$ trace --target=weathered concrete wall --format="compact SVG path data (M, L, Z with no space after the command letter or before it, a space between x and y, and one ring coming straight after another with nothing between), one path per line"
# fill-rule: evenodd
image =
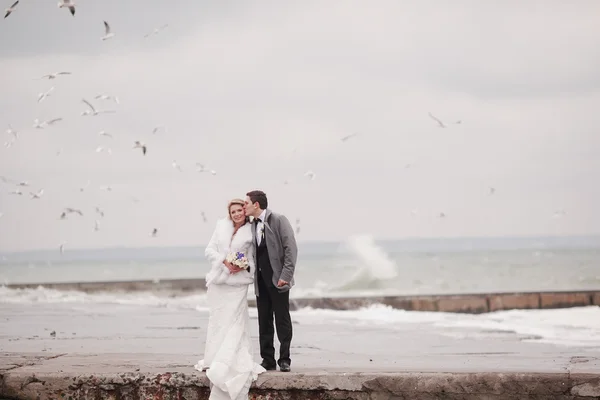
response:
M587 291L583 292L549 292L527 293L504 293L420 296L365 297L346 298L342 297L328 298L308 298L291 300L291 307L295 309L306 307L342 310L350 310L377 304L385 304L397 309L416 311L436 311L470 313L482 313L501 310L520 309L542 309L576 307L595 305L600 306L600 291ZM250 299L250 305L255 307L255 301Z
M513 373L506 374L498 373L323 373L306 374L274 372L261 375L253 387L250 394L252 399L292 399L296 400L335 399L385 400L390 399L501 399L505 400L520 399L600 399L600 375L557 373L553 374ZM14 373L9 371L0 376L0 395L5 398L46 400L65 399L97 400L102 399L136 400L145 399L168 400L185 400L207 399L209 392L207 379L204 374L165 373L153 375L145 375L141 373L125 373L106 375L71 376L56 373L42 376Z
M351 297L327 297L291 299L291 309L307 307L342 310L351 310L376 304L385 304L397 309L420 311L441 311L448 312L481 313L493 311L515 309L541 309L575 307L593 305L600 305L600 290L594 291L510 293L462 294L407 296ZM174 295L205 291L205 279L176 279L174 280L148 281L96 282L73 283L35 284L20 284L8 285L9 288L35 288L39 286L60 290L76 290L90 293L104 291L118 292L149 291L159 293L167 293ZM249 300L250 306L255 307L255 300Z

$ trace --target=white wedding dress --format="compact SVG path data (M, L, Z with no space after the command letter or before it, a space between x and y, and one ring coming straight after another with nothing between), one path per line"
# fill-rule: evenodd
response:
M211 269L206 277L209 318L204 356L194 367L200 371L206 370L206 374L211 383L210 400L247 400L251 384L265 369L254 361L250 333L248 306L247 300L248 286L253 283L254 271L254 261L251 226L246 224L240 228L232 238L234 229L232 221L227 218L218 221L215 231L204 253L211 263ZM249 261L251 272L241 271L232 275L223 263L227 253L235 251L243 251Z

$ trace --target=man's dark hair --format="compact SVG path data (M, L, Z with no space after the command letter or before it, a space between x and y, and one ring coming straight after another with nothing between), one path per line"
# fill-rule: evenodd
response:
M268 202L266 194L262 191L258 190L254 190L247 193L245 194L249 197L252 204L258 202L261 209L265 210L268 206Z

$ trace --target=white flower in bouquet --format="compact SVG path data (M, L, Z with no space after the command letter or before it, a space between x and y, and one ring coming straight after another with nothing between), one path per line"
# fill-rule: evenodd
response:
M226 260L237 267L241 269L248 269L249 265L248 260L246 256L243 252L232 252L227 255Z

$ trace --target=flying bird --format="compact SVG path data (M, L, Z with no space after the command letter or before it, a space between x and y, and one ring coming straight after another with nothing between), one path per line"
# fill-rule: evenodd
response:
M429 112L429 114L428 114L430 117L431 118L438 123L438 126L442 128L446 128L446 127L443 122L434 116Z
M92 181L88 180L85 186L80 187L80 192L83 192L85 188L90 187L88 186L92 183L90 182Z
M173 168L174 168L180 171L181 172L183 172L182 169L178 163L174 160L173 160L172 164Z
M62 255L64 252L64 247L66 244L66 242L64 242L59 245L59 250Z
M33 127L39 129L43 129L47 126L52 125L62 120L62 118L56 118L49 120L41 122L36 118L34 121L34 123Z
M352 133L354 134L350 134L345 136L339 139L343 142L346 142L347 141L353 137L354 137L358 134L356 133Z
M116 104L120 104L118 97L104 94L100 94L96 96L95 95L95 99L104 100L111 100L115 101Z
M42 196L44 192L44 189L40 189L37 193L30 192L31 198L32 199L40 199Z
M82 99L82 103L83 102L91 109L83 111L81 114L83 116L89 115L96 116L102 113L113 113L116 111L112 110L96 110L92 104L88 101L86 99Z
M62 0L58 3L58 7L61 8L68 8L73 17L74 15L75 17L75 4L73 0Z
M12 125L9 124L8 127L9 127L6 131L7 134L12 135L13 135L15 139L18 139L18 131L14 130L12 126Z
M166 132L166 127L164 126L158 126L153 129L152 133L155 134L160 130L162 129L163 130Z
M316 176L316 174L312 171L308 171L303 175L306 176L311 180L314 180Z
M72 73L70 72L54 72L56 73L51 73L43 76L38 79L42 79L46 78L50 80L51 79L55 79L59 76L57 75L69 75Z
M98 146L96 149L96 152L100 152L105 151L110 155L112 155L112 151L111 148L102 146Z
M429 117L431 118L438 123L438 126L442 128L446 128L447 126L440 120L429 112ZM454 124L460 124L463 122L460 120L456 121L455 120Z
M81 210L68 207L66 209L65 207L64 213L68 214L72 213L76 213L80 215L81 216L83 216L83 214Z
M154 228L151 233L150 236L155 237L156 237L158 232L157 228Z
M20 0L18 0L13 4L9 7L10 8L5 9L6 14L5 14L4 18L7 18L10 14L16 10L16 6L18 5L19 1Z
M99 220L95 220L94 231L98 231L99 229Z
M133 149L140 148L142 149L143 155L146 155L147 150L147 146L139 141L136 141L134 145Z
M103 130L98 133L100 136L104 136L108 137L113 138L112 134L106 132L106 131Z
M205 211L201 211L201 217L204 223L208 222L207 221L207 218L204 212Z
M95 208L96 213L98 213L101 217L102 219L104 216L104 211L98 207Z
M53 92L55 88L53 87L51 87L47 92L43 92L39 93L37 102L39 103L49 96Z
M105 35L100 39L105 40L112 38L115 34L111 32L111 29L109 25L106 21L102 21L104 22L105 31Z
M156 28L151 32L145 35L144 34L144 38L146 38L152 35L158 34L160 31L168 27L168 24L165 24L160 27Z
M197 167L197 172L209 172L213 175L215 175L218 173L214 170L210 170L206 169L205 165L201 163L196 163Z

